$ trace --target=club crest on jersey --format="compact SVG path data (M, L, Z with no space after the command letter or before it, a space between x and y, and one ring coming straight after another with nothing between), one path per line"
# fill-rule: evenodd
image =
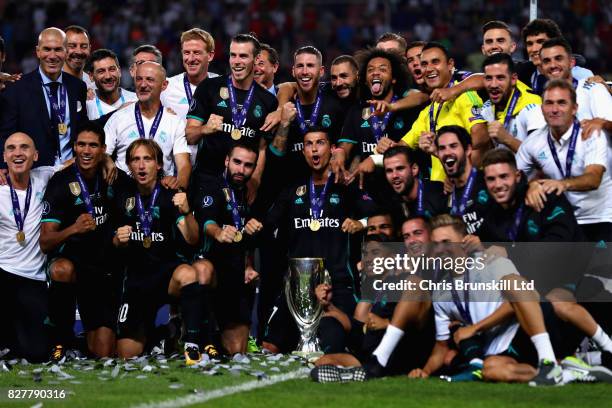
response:
M364 120L368 120L369 119L371 115L371 111L369 107L367 107L362 109L362 117Z
M329 128L331 125L331 119L329 115L325 114L324 116L323 114L322 122L321 122L323 127L325 128Z
M222 190L226 201L229 203L231 200L231 196L229 188L223 188Z
M299 186L296 190L296 195L302 197L300 196L304 196L306 192L306 185L301 185L303 186Z
M205 207L210 207L213 203L214 201L212 196L208 195L202 199L202 206Z
M539 232L539 228L536 223L532 220L528 220L527 227L528 231L530 235L537 235Z
M261 117L263 112L262 111L262 107L260 105L256 105L254 109L253 114L256 118L260 118Z
M130 197L126 199L125 206L127 212L131 211L135 206L135 197Z
M481 204L485 204L487 203L489 198L488 194L486 190L481 190L478 194L478 202Z
M69 184L69 188L71 192L74 196L79 196L81 192L81 188L78 182L72 182L70 183Z
M221 98L225 100L229 99L229 91L227 87L221 87L219 91L219 94Z

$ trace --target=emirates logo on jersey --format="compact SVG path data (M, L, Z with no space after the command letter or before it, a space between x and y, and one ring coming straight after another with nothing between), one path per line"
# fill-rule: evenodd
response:
M339 219L326 217L318 219L321 228L340 228L340 223ZM310 225L313 220L309 218L294 218L294 229L309 229Z

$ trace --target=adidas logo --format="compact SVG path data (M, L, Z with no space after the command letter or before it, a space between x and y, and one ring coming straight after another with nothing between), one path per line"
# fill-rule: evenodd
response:
M540 160L546 160L547 158L546 153L543 151L542 151L538 154L537 159Z
M183 97L179 102L179 104L188 104L188 102L187 98Z
M369 128L370 126L369 120L368 122L367 120L363 122L361 126L361 128Z
M216 105L219 107L227 108L227 106L226 102L222 100L223 101L221 101Z
M77 197L76 201L75 201L74 205L78 205L83 204L83 202L80 197Z

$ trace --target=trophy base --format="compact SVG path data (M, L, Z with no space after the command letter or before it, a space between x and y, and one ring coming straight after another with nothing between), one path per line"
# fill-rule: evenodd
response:
M306 360L311 363L312 363L325 354L321 351L293 351L291 354Z

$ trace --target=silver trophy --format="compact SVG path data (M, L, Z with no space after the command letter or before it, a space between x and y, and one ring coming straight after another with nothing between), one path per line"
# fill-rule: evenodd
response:
M289 310L299 328L301 337L296 350L296 354L300 354L305 356L320 353L319 343L317 337L317 330L319 322L323 312L322 308L315 296L315 289L318 285L329 281L329 276L325 268L323 258L289 258L289 269L285 281L285 295Z

